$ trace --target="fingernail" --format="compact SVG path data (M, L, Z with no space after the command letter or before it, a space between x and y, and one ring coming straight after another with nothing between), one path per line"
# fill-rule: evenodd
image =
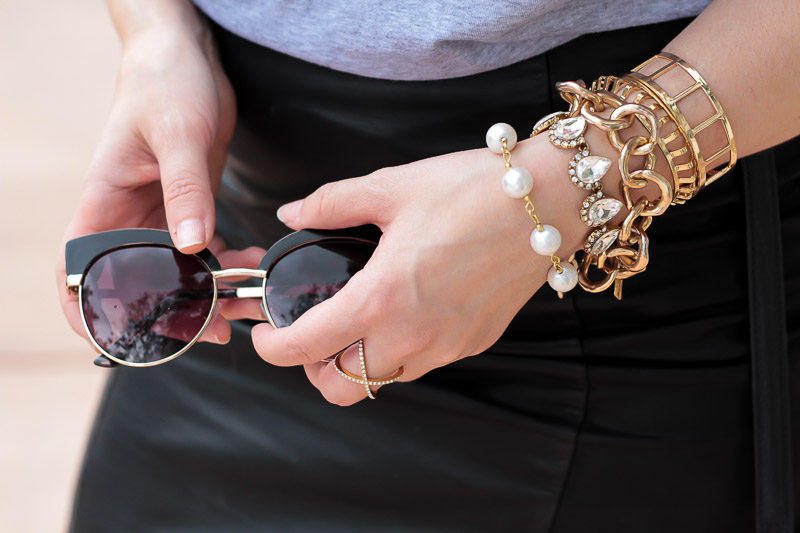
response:
M194 245L201 244L205 241L205 233L203 225L200 219L195 218L182 221L177 227L176 236L176 244L179 249L183 249Z
M293 222L299 218L303 200L299 200L280 206L277 212L277 216L280 221L284 223L289 223Z
M221 344L223 345L228 343L230 341L230 337L225 338L221 338L215 334L210 334L209 336L209 340L214 343Z

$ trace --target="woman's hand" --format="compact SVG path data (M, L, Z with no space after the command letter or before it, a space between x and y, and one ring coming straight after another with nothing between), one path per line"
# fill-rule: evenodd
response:
M209 32L190 6L167 26L163 22L127 31L117 26L123 39L123 54L112 111L87 174L77 212L66 230L64 241L93 232L132 227L168 228L177 247L191 254L210 245L214 234L214 200L235 120L235 102L232 89L218 61ZM63 308L74 330L85 337L75 297L65 292L64 249L62 245L57 268L57 278ZM229 337L229 326L224 320L217 320L203 338L223 342ZM223 246L220 241L211 245L218 252Z
M366 397L364 387L342 379L330 362L319 362L363 337L369 376L374 379L390 375L401 365L406 369L401 381L413 380L435 368L486 350L499 338L517 312L544 282L551 263L548 257L535 254L528 243L533 226L521 200L507 197L499 184L505 169L502 158L485 148L449 154L378 171L367 176L330 183L303 200L282 207L278 215L290 228L335 228L374 223L385 232L372 258L335 296L309 310L289 327L276 329L265 323L252 328L255 348L266 361L279 365L304 365L310 381L334 404L348 405ZM512 165L528 168L535 178L531 196L543 223L556 226L562 234L562 245L557 252L564 262L579 247L588 231L579 218L577 207L587 193L571 185L565 174L572 152L555 148L542 136L519 143L512 153ZM343 367L359 375L357 351L352 346L342 357Z

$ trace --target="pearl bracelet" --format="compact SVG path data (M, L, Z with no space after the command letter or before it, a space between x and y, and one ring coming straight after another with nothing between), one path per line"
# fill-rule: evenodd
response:
M560 258L555 254L561 244L561 234L553 225L543 225L536 213L534 205L529 195L533 187L533 176L524 168L511 166L511 151L515 148L517 141L517 134L513 127L505 123L496 123L486 132L486 144L491 151L502 156L506 167L502 180L502 188L509 197L523 199L525 203L525 209L531 219L535 224L535 228L530 237L530 244L534 252L540 255L549 256L553 266L549 269L547 277L548 284L555 290L560 293L568 292L574 288L578 281L577 268L570 262L562 263Z

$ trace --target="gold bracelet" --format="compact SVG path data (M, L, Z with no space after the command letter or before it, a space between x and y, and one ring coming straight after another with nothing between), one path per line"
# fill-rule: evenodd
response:
M569 149L576 148L576 152L568 167L568 175L572 183L579 188L590 190L590 194L584 199L579 207L580 218L589 227L603 226L593 231L589 236L601 234L605 229L604 224L613 218L622 209L623 203L614 198L606 197L600 181L610 168L612 161L606 157L593 155L583 135L588 124L583 116L570 117L567 112L556 112L545 116L536 123L530 136L530 138L547 131L550 142L556 147Z
M693 197L706 186L720 178L734 167L737 159L737 152L731 125L720 103L701 74L685 61L671 53L661 52L636 67L629 73L620 77L611 76L601 77L592 85L592 89L604 89L618 95L624 100L631 100L635 103L645 105L657 114L663 135L659 136L658 143L670 167L675 189L674 204L680 204ZM692 127L680 109L681 102L699 90L715 112ZM726 144L707 158L699 146L698 138L706 128L721 127L726 137ZM691 81L678 89L667 91L660 79L668 74L674 82L679 78ZM722 169L713 169L726 154L729 160Z
M635 72L618 78L609 76L598 78L588 90L583 82L562 82L555 84L560 94L570 105L570 109L557 120L580 117L590 124L606 132L609 141L620 152L619 167L622 178L620 186L622 195L629 212L622 224L615 228L601 228L591 233L585 244L579 271L579 285L588 292L601 292L613 285L615 298L621 299L623 280L645 270L649 260L649 241L646 232L654 217L663 214L670 205L684 202L732 168L736 159L735 144L729 122L717 100L697 71L672 54L662 53L640 65ZM716 113L692 128L678 107L680 100L701 87L714 107ZM717 121L721 123L727 135L727 146L707 158L700 152L696 135ZM673 68L681 68L695 80L695 84L671 96L654 81ZM654 151L657 146L666 155L672 175L670 180L655 170L656 159ZM647 137L637 135L623 141L619 133L632 125L634 118L641 122L647 131ZM632 190L645 188L651 182L661 194L652 200L641 196L634 204L631 196ZM730 160L725 168L711 173L709 165L728 152ZM645 156L645 169L630 169L630 158L634 156ZM656 59L666 59L670 63L653 72L647 67ZM602 279L593 279L590 270L593 266L604 273ZM674 122L674 130L663 136L661 127ZM640 89L631 102L625 100L633 90L630 86ZM609 118L601 115L608 108L612 109ZM678 138L683 143L675 147Z
M654 152L659 131L659 125L655 115L651 110L639 104L631 104L606 91L593 91L586 88L582 81L574 82L562 82L555 84L560 94L570 105L570 114L583 117L588 123L606 132L612 145L620 151L619 168L622 176L621 189L622 195L629 212L622 224L615 228L608 228L602 233L592 233L584 246L584 252L579 269L579 285L588 292L602 292L613 285L615 298L622 299L622 281L644 270L649 260L649 241L645 231L652 221L652 217L663 213L672 201L672 183L654 170L656 159ZM619 133L633 124L634 115L647 123L648 137L638 136L622 141ZM642 196L634 205L631 196L631 190L645 187L650 183L655 183L662 195L655 203ZM635 156L645 156L645 169L630 170L630 157ZM605 274L599 279L594 279L590 272L593 266ZM608 107L613 109L609 118L600 115Z

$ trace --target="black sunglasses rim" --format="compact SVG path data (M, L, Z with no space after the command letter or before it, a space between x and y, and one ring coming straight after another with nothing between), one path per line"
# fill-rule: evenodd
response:
M66 272L68 276L78 275L83 276L90 265L98 258L113 250L134 245L159 245L175 247L169 232L165 230L137 228L105 231L76 238L67 242L65 248ZM332 230L306 229L293 232L280 239L268 248L259 265L259 269L269 272L281 257L300 247L324 240L355 240L377 245L382 232L375 226L367 225L357 227ZM218 259L206 248L194 254L212 271L222 270Z

